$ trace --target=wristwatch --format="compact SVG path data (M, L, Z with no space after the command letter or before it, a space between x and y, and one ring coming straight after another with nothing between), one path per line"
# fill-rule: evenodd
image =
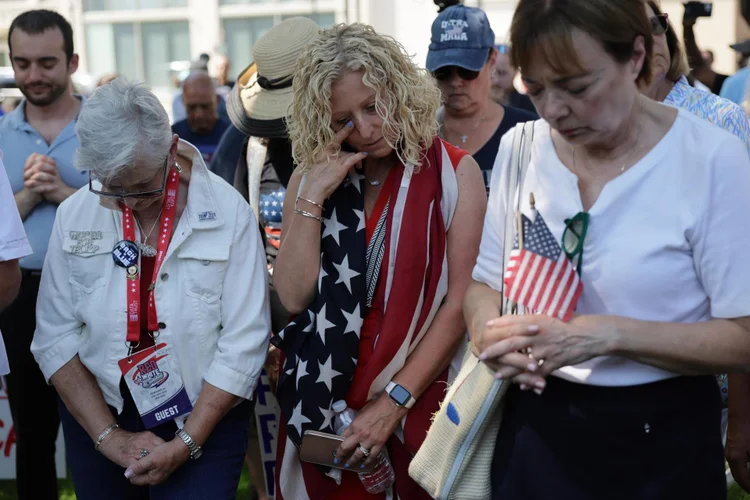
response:
M175 434L177 438L178 437L183 441L188 448L190 453L190 458L194 460L200 458L202 454L202 450L201 446L197 445L190 435L182 429L178 429Z
M386 392L393 401L400 407L410 409L416 402L409 391L399 384L392 381L388 383L385 389Z

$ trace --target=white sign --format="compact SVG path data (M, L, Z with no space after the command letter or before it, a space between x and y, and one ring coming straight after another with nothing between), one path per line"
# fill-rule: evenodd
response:
M0 479L15 479L16 445L15 433L9 403L5 389L4 382L0 388ZM62 428L60 428L58 434L56 445L56 453L55 457L57 477L62 479L66 477L66 469L64 443Z
M257 399L255 407L255 413L259 442L267 495L269 499L275 498L275 477L278 424L280 416L280 409L276 399L270 388L267 372L262 369L260 380L256 394Z

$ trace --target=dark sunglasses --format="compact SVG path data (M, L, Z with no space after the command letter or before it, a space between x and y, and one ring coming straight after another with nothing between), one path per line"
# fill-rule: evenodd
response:
M661 35L667 32L669 28L668 14L664 13L650 18L651 27L653 35Z
M137 192L119 192L105 191L93 188L93 181L90 170L89 173L89 191L104 198L117 199L129 198L142 199L152 198L160 195L164 192L169 168L168 169L169 156L165 163L161 187L152 190Z
M562 248L568 258L571 262L578 255L577 271L579 275L581 274L583 251L584 243L589 223L590 215L586 212L580 212L570 219L565 219L565 229L562 236Z
M433 72L433 76L439 81L446 81L450 79L454 73L463 80L468 81L475 80L479 75L480 71L473 71L457 66L446 66L441 68L440 68Z

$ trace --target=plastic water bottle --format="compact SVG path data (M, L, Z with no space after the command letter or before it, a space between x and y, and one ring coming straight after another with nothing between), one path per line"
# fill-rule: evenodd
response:
M367 492L371 494L377 494L382 493L392 486L395 480L395 474L384 448L376 459L377 461L375 468L369 473L362 473L358 474L361 481ZM353 421L356 415L354 411L347 407L346 402L342 400L334 403L332 408L336 413L333 425L336 434L341 435Z

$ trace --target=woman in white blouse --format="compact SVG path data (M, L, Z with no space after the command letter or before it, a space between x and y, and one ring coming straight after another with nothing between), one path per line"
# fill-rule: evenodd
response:
M97 89L82 110L75 129L80 139L77 167L89 171L91 182L59 207L43 271L32 350L46 378L55 386L62 400L61 413L68 456L78 499L153 498L234 498L245 454L252 395L267 351L270 328L264 255L253 213L233 188L209 172L196 148L171 133L168 116L156 97L143 85L120 78Z
M520 0L511 27L512 59L522 72L530 96L543 119L535 123L531 160L519 197L521 214L531 221L544 221L551 235L543 254L568 253L583 285L573 316L568 323L537 310L535 277L542 267L527 270L529 292L519 295L530 310L526 315L500 317L504 272L504 240L506 207L516 212L516 193L507 193L513 137L505 136L495 164L481 247L463 309L475 351L501 378L519 383L509 393L492 465L493 498L657 499L668 498L720 499L726 495L720 426L721 399L712 373L747 370L750 365L750 259L750 228L746 225L750 206L750 160L741 140L689 113L641 97L638 84L649 81L652 30L641 0ZM540 245L525 231L526 249Z

